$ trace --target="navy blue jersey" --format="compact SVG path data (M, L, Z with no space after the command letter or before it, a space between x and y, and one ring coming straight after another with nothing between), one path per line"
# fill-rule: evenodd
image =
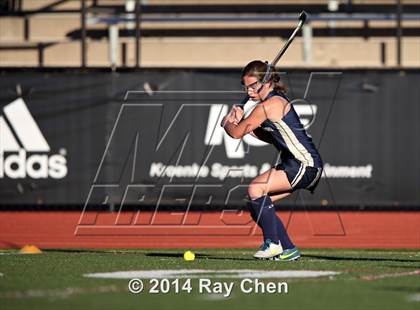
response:
M294 158L305 166L318 168L322 168L322 160L311 138L306 132L292 104L290 104L290 109L281 119L274 121L267 119L260 125L260 128L265 131L266 134L270 135L272 144L281 152L281 156L282 162L287 162ZM290 102L284 94L273 90L267 97L266 100L274 96L280 96Z

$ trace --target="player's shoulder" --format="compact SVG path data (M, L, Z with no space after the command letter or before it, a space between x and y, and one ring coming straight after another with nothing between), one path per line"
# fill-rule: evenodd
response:
M285 108L289 103L286 99L279 95L274 95L276 96L272 96L263 102L266 108Z

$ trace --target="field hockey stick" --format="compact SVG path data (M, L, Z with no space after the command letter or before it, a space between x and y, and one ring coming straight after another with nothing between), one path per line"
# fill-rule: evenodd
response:
M286 51L296 36L297 34L303 26L307 19L307 15L305 11L302 11L299 16L299 22L296 28L291 35L285 44L270 64L267 63L267 69L263 78L261 82L263 85L269 81L271 73L272 70ZM242 109L243 107L249 99L249 98L248 94L244 99L238 106ZM263 87L261 86L260 90Z

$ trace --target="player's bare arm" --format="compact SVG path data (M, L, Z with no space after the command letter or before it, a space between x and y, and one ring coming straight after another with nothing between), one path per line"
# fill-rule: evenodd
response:
M265 119L275 120L279 120L287 113L290 108L290 106L287 101L282 98L276 97L272 97L263 103L258 105L248 117L242 120L243 112L240 114L242 110L237 107L233 107L231 111L227 116L223 123L226 131L230 136L236 139L240 139L247 134L251 134L258 139L258 133L253 132L255 131ZM237 119L241 119L239 123Z
M249 116L238 123L234 123L233 118L228 118L226 122L224 123L224 127L226 131L232 138L239 139L251 132L267 119L267 114L265 108L263 104L256 107Z

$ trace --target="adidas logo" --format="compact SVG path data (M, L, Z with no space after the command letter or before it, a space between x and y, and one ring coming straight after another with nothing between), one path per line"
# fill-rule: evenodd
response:
M57 154L49 155L44 153L52 152L49 145L29 111L23 99L19 98L3 108L3 116L0 116L0 178L8 177L13 179L17 179L29 177L36 179L50 178L59 179L66 177L68 171L66 157L62 154ZM38 153L36 154L28 155L28 153Z

